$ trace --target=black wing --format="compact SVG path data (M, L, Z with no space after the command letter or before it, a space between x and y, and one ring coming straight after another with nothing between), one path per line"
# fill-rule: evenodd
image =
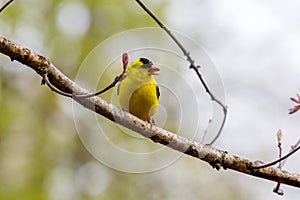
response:
M156 88L156 94L158 100L160 96L160 94L159 87L157 85Z

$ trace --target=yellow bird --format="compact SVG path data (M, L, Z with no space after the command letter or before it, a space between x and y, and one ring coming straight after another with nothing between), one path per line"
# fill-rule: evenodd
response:
M160 69L153 65L151 61L145 58L139 58L130 64L126 72L126 76L120 83L117 90L119 97L120 104L122 109L136 116L141 119L146 121L150 123L155 123L150 118L156 113L158 105L158 100L160 95L158 87L153 75L159 75L157 73Z

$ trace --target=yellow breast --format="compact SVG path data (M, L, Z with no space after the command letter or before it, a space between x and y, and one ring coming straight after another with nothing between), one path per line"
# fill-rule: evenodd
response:
M119 98L121 107L125 110L143 120L150 121L150 116L154 115L157 111L158 101L156 85L154 78L150 77L149 80L145 80L141 82L134 80L133 81L130 77L126 77L119 85Z

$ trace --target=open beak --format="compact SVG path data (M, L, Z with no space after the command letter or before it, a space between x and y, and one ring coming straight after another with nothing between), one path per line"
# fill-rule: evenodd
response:
M156 72L160 71L160 69L153 65L151 65L148 69L148 75L160 75Z

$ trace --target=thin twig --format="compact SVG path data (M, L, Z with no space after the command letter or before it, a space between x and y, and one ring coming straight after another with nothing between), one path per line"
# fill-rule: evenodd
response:
M202 138L201 143L204 143L205 139L209 129L212 122L212 119L209 119L208 124L206 130L205 130Z
M142 1L138 0L135 1L143 8L145 12L149 14L152 19L166 32L177 45L183 53L187 58L187 59L190 64L190 68L194 69L197 75L205 89L205 90L210 96L212 101L214 101L218 103L223 109L224 115L222 123L220 128L216 136L209 144L211 145L217 140L220 135L225 124L227 113L227 106L225 105L213 95L205 81L199 71L200 65L196 66L195 63L194 58L193 60L190 54L172 33L169 28L168 28L157 18L153 12L148 8L146 6Z
M283 161L280 166L281 168L284 165L287 160L287 158L296 152L300 149L300 138L296 143L295 145L291 146L291 149L289 153L283 157L276 160L272 162L259 166L254 167L252 168L258 169L268 167L274 165L279 162ZM290 99L293 101L299 104L300 106L300 96L298 93L297 96L298 99L292 98ZM294 108L290 109L290 113L288 114L291 114L299 110L300 109L292 109Z
M277 193L279 195L283 195L284 193L282 189L280 189L280 187L281 183L278 182L276 187L274 188L273 192ZM300 142L300 138L296 143L295 145L291 146L291 148L290 152L291 152L299 146ZM279 169L282 169L283 165L286 163L287 159L286 159L281 162L279 162L280 166L279 165ZM281 155L280 156L281 158Z
M296 142L297 143L290 148L293 149L298 148L296 147L300 145L300 139Z
M216 102L223 108L224 116L222 122L222 123L219 130L217 134L214 138L209 144L212 145L219 137L222 131L226 121L227 115L227 106L226 106L213 95L210 91L202 76L197 67L195 67L191 65L190 68L194 69L195 72L199 78L206 91L210 96L212 100Z
M103 93L112 88L119 82L123 80L126 76L126 71L128 63L128 55L129 54L125 53L122 55L123 69L122 73L118 76L116 76L113 82L109 85L103 89L94 93L86 94L79 94L67 93L58 89L52 84L51 83L48 78L48 74L44 74L43 77L42 84L46 83L52 91L53 91L61 95L72 98L87 98L96 96Z
M94 93L83 95L72 95L77 97L80 98L87 98L99 95L107 91L115 86L119 81L123 79L122 77L118 76L117 76L111 84L101 90Z
M279 158L283 157L282 156L282 145L281 147L282 141L281 143L282 139L282 135L283 137L282 132L282 131L280 128L277 133L278 148L279 150ZM279 169L283 168L282 167L281 162L279 162Z
M116 76L113 82L109 85L103 89L97 92L85 95L76 95L76 97L81 98L87 98L91 97L96 96L103 93L112 88L119 82L123 80L126 76L126 72L128 63L129 60L128 55L127 53L123 53L122 57L123 69L122 73L120 75Z
M74 96L70 93L67 93L62 91L58 89L53 85L51 83L48 78L48 75L46 74L43 75L42 84L45 84L45 82L47 86L53 91L63 96L69 97L71 98Z
M15 0L11 0L9 1L0 8L0 13L10 4Z
M258 166L254 166L251 168L255 169L259 169L264 168L277 164L277 163L282 161L284 160L296 152L300 149L300 146L297 147L297 148L287 154L281 158L269 163L262 165Z
M273 192L278 194L279 195L284 195L284 193L282 189L280 189L280 187L281 183L278 182L276 186L273 190Z
M294 144L296 145L292 145L290 151L288 152L291 152L297 148L300 144L300 139ZM282 166L286 163L287 159L286 159L282 162Z
M281 147L282 141L281 143L283 134L281 129L279 129L277 133L278 151L279 149L279 160L282 156L282 145ZM279 181L276 185L276 186L273 190L273 192L278 194L279 195L283 195L284 193L282 189L280 189L280 185L281 185ZM278 168L281 170L282 168L282 163L280 160Z

